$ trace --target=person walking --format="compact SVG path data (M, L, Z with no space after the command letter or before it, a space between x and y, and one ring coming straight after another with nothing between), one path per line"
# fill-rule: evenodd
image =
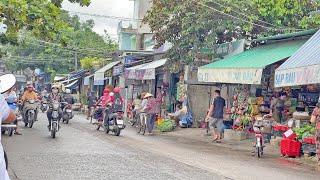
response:
M153 133L154 124L156 120L157 114L160 114L162 100L164 93L162 92L156 97L158 98L154 98L152 94L148 93L144 96L148 99L146 107L146 111L148 115L148 119L147 123L148 133L150 135L154 134Z
M209 111L206 118L206 121L209 121L209 123L213 130L213 142L221 142L223 130L224 129L223 120L224 111L226 103L225 104L225 99L221 97L220 90L215 90L214 94L214 98L210 106ZM214 131L214 128L217 127L217 132Z

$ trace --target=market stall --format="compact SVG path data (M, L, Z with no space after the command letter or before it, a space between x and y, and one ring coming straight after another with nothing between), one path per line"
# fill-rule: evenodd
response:
M314 154L318 153L318 159L320 159L320 106L319 102L320 84L320 42L320 29L294 54L284 63L280 67L276 69L275 76L275 86L278 88L291 87L292 96L296 96L299 105L293 115L293 117L288 125L293 127L293 131L300 143L302 142L302 149L304 154L314 155ZM294 149L294 146L291 146L287 149Z
M248 132L252 131L252 126L255 120L264 120L266 126L263 130L270 135L271 131L271 126L276 123L280 123L286 120L289 115L293 113L293 105L296 105L296 99L292 99L289 95L283 97L284 92L289 90L278 89L274 87L274 75L275 69L289 57L295 53L308 39L304 38L295 40L281 41L268 43L249 50L234 56L229 57L198 68L198 79L200 82L221 83L226 84L229 86L227 94L230 96L226 97L228 103L226 113L230 116L225 116L230 118L233 122L233 130ZM271 114L272 112L274 116L267 119L265 115ZM277 111L280 107L284 109Z

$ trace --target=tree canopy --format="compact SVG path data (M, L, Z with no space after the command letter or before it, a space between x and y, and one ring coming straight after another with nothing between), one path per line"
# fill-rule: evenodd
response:
M256 38L259 36L271 35L288 32L299 31L306 29L316 28L320 26L320 14L310 15L310 12L315 11L320 7L319 1L301 0L274 0L270 1L260 0L169 0L152 0L153 5L144 18L144 22L148 23L154 34L154 38L156 42L155 48L159 47L166 42L172 43L173 47L169 50L168 55L169 59L176 61L182 61L186 63L192 63L201 48L209 48L216 44L233 41L242 38Z
M42 40L31 31L23 30L18 31L20 36L18 43L19 44L7 45L6 66L12 71L23 69L29 67L33 68L37 67L49 72L67 73L75 69L75 55L79 63L82 58L89 57L87 58L105 59L118 48L117 44L111 40L107 33L103 36L99 35L92 30L94 23L92 19L85 22L81 23L78 16L71 16L66 12L62 12L60 18L67 24L68 28L62 31L61 36L66 44L61 44L61 39L56 39L49 42Z
M19 31L23 29L30 31L36 36L44 40L49 41L59 39L64 43L64 37L61 37L65 29L68 29L68 24L60 18L63 12L60 7L63 0L2 0L0 3L0 14L5 17L4 23L8 26L8 31L5 39L6 41L15 42L18 40ZM82 6L87 6L90 4L90 0L68 0L74 3L78 3Z

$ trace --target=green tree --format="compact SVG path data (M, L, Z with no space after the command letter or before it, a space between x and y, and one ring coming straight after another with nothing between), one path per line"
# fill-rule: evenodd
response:
M319 27L320 21L320 15L310 16L309 13L319 8L319 1L299 0L274 0L272 1L258 0L172 0L152 0L153 5L144 18L144 22L149 24L154 36L156 43L155 49L167 42L171 42L173 46L168 53L168 57L174 61L181 61L187 63L191 63L202 48L209 48L216 44L227 42L242 38L255 38L259 36L271 35L275 34Z
M36 36L42 39L49 41L56 39L63 33L64 29L68 28L68 24L60 19L62 11L60 7L61 7L62 0L4 0L0 0L0 14L3 14L6 18L5 23L8 27L8 31L5 36L6 36L5 40L11 42L17 42L20 29L26 29L32 32ZM78 3L83 6L87 6L90 4L90 0L68 0L71 2ZM63 38L60 39L63 40Z
M110 40L107 35L104 37L95 33L92 29L93 25L94 25L92 20L83 23L82 24L77 16L70 17L67 13L62 13L61 18L68 25L68 29L62 30L61 36L67 44L65 46L61 45L59 39L53 40L52 43L46 43L41 40L30 31L20 31L21 37L18 44L8 45L5 51L7 52L6 59L6 63L10 70L15 71L29 67L33 68L37 67L45 70L48 72L54 71L58 73L67 73L74 70L75 52L77 56L78 61L83 58L88 57L99 59L104 59L116 50L118 46L115 42ZM107 40L103 39L107 38Z

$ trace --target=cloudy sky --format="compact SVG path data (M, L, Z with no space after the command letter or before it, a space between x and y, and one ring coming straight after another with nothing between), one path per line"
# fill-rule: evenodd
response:
M63 9L70 11L75 11L71 13L75 14L74 12L77 12L93 14L119 17L132 18L133 14L134 4L132 0L90 0L92 1L89 7L82 7L77 4L73 4L65 0L63 3ZM117 27L120 20L118 19L107 18L101 17L97 17L85 15L78 14L82 21L84 21L88 19L92 19L95 21L95 25L94 30L95 31L100 34L104 34L104 29L106 29L111 37L116 40L117 38Z

